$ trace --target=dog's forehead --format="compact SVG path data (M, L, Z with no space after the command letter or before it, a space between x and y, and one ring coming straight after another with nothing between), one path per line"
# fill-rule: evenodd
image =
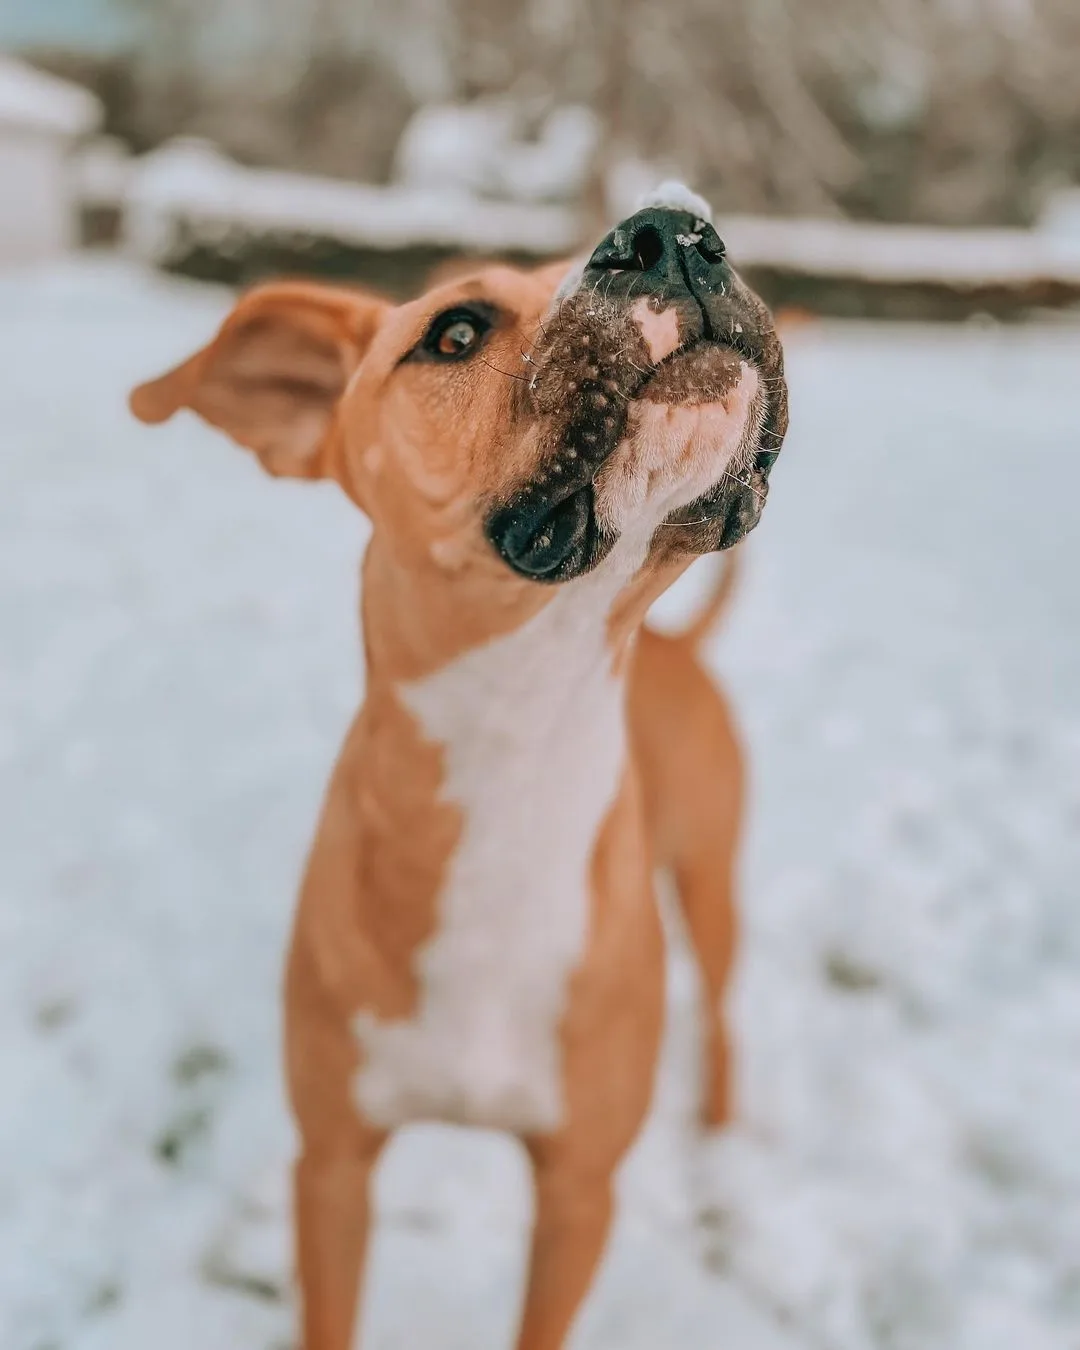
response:
M494 265L483 268L430 289L417 298L410 306L415 315L431 317L457 305L467 306L471 303L484 304L513 315L541 309L547 302L553 286L541 273L524 271L507 265Z

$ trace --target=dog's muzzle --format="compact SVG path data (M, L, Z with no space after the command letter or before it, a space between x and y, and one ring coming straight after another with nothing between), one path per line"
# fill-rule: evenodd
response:
M767 309L736 275L727 260L724 245L705 213L675 205L648 205L616 226L597 246L574 281L562 287L535 356L536 372L528 392L534 410L549 430L538 473L487 519L487 536L514 571L538 581L558 582L594 567L614 543L597 522L593 484L598 473L626 432L628 408L669 357L703 346L727 349L755 367L765 393L763 413L751 461L741 476L727 475L703 496L672 513L671 522L686 526L684 537L695 553L730 547L756 525L764 503L770 471L786 429L787 411L780 345Z

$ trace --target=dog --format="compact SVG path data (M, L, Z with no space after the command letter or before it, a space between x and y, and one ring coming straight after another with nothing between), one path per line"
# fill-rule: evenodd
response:
M301 1142L294 1175L294 1222L304 1350L347 1350L353 1343L369 1229L371 1172L389 1135L410 1121L435 1120L508 1131L522 1140L533 1169L536 1216L517 1350L562 1348L600 1260L613 1215L612 1178L649 1108L663 1013L664 952L652 881L658 868L672 873L702 976L705 1006L703 1125L720 1128L730 1115L730 1054L722 1006L735 938L733 877L742 801L742 759L731 717L694 653L726 599L730 575L686 635L665 638L643 624L649 605L700 555L731 548L757 524L788 420L781 345L767 309L732 270L703 201L679 185L665 185L581 261L525 271L493 266L450 281L399 307L361 291L297 282L268 283L243 296L208 347L130 396L135 416L154 424L187 407L252 452L272 475L337 482L374 527L361 572L366 695L333 771L299 898L285 980L287 1081Z

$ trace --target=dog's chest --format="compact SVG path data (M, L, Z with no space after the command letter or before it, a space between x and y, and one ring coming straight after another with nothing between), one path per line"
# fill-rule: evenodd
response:
M431 1118L524 1132L555 1130L562 1117L560 1031L570 977L584 956L592 901L590 875L597 835L617 792L627 751L622 690L612 674L603 632L610 587L591 582L596 595L561 593L522 629L466 654L435 675L400 690L427 738L446 747L443 797L461 807L464 827L440 891L436 931L416 955L419 1003L411 1019L384 1023L364 1013L355 1022L362 1060L355 1087L365 1117L386 1127Z

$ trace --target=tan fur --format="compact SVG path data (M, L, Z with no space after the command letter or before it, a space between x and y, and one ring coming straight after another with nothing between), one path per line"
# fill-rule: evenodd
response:
M454 281L399 309L357 294L301 285L265 287L243 298L211 346L133 395L132 408L145 421L160 421L187 405L255 452L271 472L334 479L370 517L375 528L363 570L362 622L367 666L366 695L331 777L300 895L285 983L287 1077L303 1147L295 1179L296 1238L305 1350L350 1350L369 1230L369 1179L387 1135L357 1104L363 1042L353 1033L357 1017L406 1026L422 1002L420 952L440 933L441 897L468 824L467 806L445 795L450 746L428 739L409 690L486 645L524 629L561 592L512 575L478 530L477 503L528 473L540 452L529 428L509 436L514 385L565 267L529 274L497 269ZM626 707L626 751L587 864L584 950L569 976L558 1026L559 1116L549 1127L521 1133L535 1172L537 1217L518 1350L559 1350L592 1279L611 1223L613 1171L636 1135L650 1102L663 1008L663 947L651 880L658 866L673 873L703 973L707 1005L704 1122L721 1125L730 1111L729 1054L721 1004L734 944L733 872L742 800L742 760L730 715L693 651L728 594L729 580L687 638L665 638L641 626L647 607L689 564L673 547L643 546L641 562L614 589L603 625L610 676ZM435 365L399 364L434 312L480 291L511 311L515 320L490 336L483 358L446 379ZM671 338L661 320L652 320L656 342Z

